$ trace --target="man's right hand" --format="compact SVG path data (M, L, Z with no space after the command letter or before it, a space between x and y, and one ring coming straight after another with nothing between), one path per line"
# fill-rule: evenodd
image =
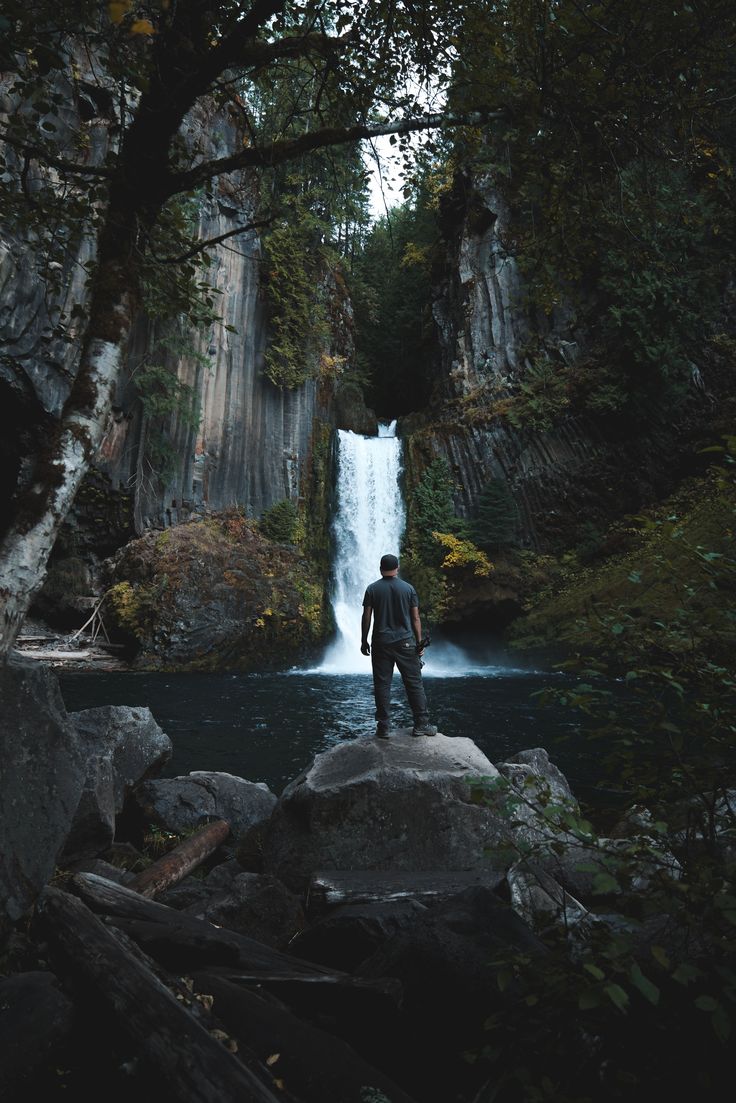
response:
M370 656L370 645L366 642L361 643L361 653L366 656Z

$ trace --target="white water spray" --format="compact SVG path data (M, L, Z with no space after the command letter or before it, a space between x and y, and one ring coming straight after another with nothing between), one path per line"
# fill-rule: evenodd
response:
M378 436L363 436L340 429L337 434L338 462L338 504L333 526L335 546L333 609L338 636L327 652L319 670L327 673L371 673L370 660L360 654L360 624L364 592L368 584L380 577L379 562L384 553L398 554L405 523L405 513L399 483L401 468L401 441L396 436L396 422L379 425Z
M363 436L344 430L337 431L337 512L333 522L335 548L333 606L337 635L316 672L327 674L371 674L371 662L360 653L360 625L364 592L368 584L380 576L380 557L387 552L398 555L405 524L405 513L400 486L402 446L396 435L396 421L379 425L378 436ZM425 654L425 677L465 677L469 675L493 676L526 673L499 663L490 655L471 659L461 647L439 639Z

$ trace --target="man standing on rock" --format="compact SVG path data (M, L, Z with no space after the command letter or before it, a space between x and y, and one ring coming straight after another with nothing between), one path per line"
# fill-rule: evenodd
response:
M389 739L389 711L391 682L395 665L399 669L414 719L412 735L416 737L437 735L437 728L428 722L427 702L421 675L422 633L417 592L411 585L398 578L399 562L395 555L387 554L380 559L381 578L368 586L364 596L361 629L361 651L363 655L371 655L377 726L376 738ZM373 632L369 646L368 635L373 617Z

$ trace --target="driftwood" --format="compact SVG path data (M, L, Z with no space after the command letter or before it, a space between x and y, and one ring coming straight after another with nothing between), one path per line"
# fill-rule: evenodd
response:
M462 871L430 871L331 870L315 872L312 877L307 894L307 910L311 916L339 904L374 903L411 898L424 903L434 903L473 887L482 886L494 889L503 880L503 876L484 870Z
M172 1098L185 1103L282 1103L283 1095L260 1078L211 1035L141 960L129 952L80 900L56 888L48 887L40 897L37 913L52 951L59 952L77 980L81 979L101 1005L114 1014L121 1030L132 1039L144 1057L166 1080Z
M58 661L88 659L91 654L89 650L70 651L50 650L21 649L20 652L24 658L38 660Z
M384 1073L365 1060L346 1042L298 1018L285 1008L221 977L208 974L193 974L195 989L214 998L213 1012L234 1038L243 1040L261 1060L269 1063L272 1074L304 1103L364 1103L368 1100L380 1100L386 1103L412 1103L411 1098Z
M144 897L124 886L90 873L82 873L72 877L71 885L93 911L104 914L162 964L171 969L204 968L209 965L226 965L251 973L261 971L268 975L336 974L335 970L326 968L283 953L246 936L220 928L206 920L189 915Z
M176 884L212 854L230 835L230 826L225 820L218 820L204 826L156 861L127 884L127 888L145 897L152 898L162 891Z

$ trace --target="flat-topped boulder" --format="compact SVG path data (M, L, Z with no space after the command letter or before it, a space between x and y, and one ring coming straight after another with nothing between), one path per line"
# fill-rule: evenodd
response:
M266 828L263 853L264 867L296 890L303 890L315 869L462 870L489 868L494 859L487 852L501 846L508 833L508 821L487 806L474 800L473 780L499 777L497 769L470 739L438 736L413 738L408 728L393 731L390 740L362 739L341 743L316 756L312 764L286 787Z

